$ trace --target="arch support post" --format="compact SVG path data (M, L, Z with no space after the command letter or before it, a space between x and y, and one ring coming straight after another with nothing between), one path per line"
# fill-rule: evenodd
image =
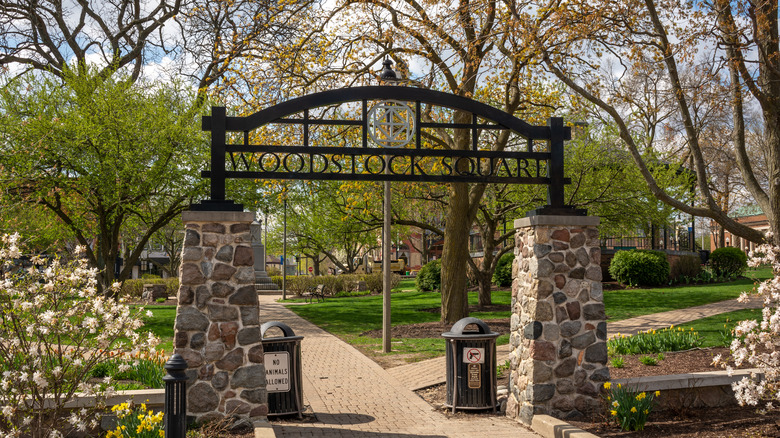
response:
M185 211L182 216L185 227L185 234L179 278L180 284L174 332L174 353L179 354L186 362L187 389L187 417L199 423L227 417L236 417L250 421L265 420L268 412L263 346L261 340L258 298L254 283L254 253L251 245L250 226L254 219L254 213L238 211Z
M565 419L591 414L600 407L600 391L604 381L610 380L607 365L607 338L600 263L601 252L598 231L599 217L574 215L537 215L516 220L515 255L513 266L511 333L510 340L512 348L510 355L511 369L507 415L530 426L534 415L543 414Z

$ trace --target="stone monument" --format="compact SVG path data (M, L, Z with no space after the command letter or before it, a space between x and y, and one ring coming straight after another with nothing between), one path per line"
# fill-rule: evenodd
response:
M264 245L262 241L262 225L256 220L250 224L251 243L254 256L254 270L255 288L258 293L268 293L275 294L280 292L278 285L272 281L266 271L266 258Z

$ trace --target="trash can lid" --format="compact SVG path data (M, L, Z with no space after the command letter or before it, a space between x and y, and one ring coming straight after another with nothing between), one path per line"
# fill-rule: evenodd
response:
M449 332L443 333L442 336L446 338L475 337L497 337L501 334L492 332L488 325L483 321L477 318L471 317L466 317L456 322L452 327ZM476 325L478 330L479 331L468 331L464 332L464 329L470 325Z
M282 322L276 321L270 321L261 325L261 338L265 338L266 331L271 328L278 327L282 332L284 338L302 338L302 336L296 336L293 330L289 326Z

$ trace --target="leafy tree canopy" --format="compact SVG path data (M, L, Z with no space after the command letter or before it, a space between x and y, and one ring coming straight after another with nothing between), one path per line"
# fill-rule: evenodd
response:
M45 208L65 225L79 243L88 247L87 256L91 264L101 270L100 283L104 287L127 278L150 236L186 208L193 199L202 197L206 183L198 174L202 163L207 161L207 143L199 124L200 109L193 104L195 97L175 84L150 85L141 81L135 83L119 74L104 77L91 69L87 74L66 74L64 80L50 76L28 75L8 82L0 93L0 178L3 189L0 199L2 205L33 205ZM123 244L129 248L124 270L115 278L113 266ZM137 234L125 229L131 221L146 224L146 230Z

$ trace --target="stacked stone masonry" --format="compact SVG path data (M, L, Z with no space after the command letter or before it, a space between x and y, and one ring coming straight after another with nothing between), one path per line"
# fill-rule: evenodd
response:
M254 285L254 260L250 237L250 225L254 214L233 212L185 212L183 218L185 225L185 236L180 273L180 283L174 340L175 353L180 354L188 362L187 412L196 421L201 422L232 416L254 420L266 418L268 411L260 327L258 298Z
M600 246L597 227L599 218L570 216L538 216L516 220L515 259L513 265L511 334L511 373L507 415L530 425L534 414L544 414L567 420L599 410L601 385L610 378L607 364L606 327L600 264Z

